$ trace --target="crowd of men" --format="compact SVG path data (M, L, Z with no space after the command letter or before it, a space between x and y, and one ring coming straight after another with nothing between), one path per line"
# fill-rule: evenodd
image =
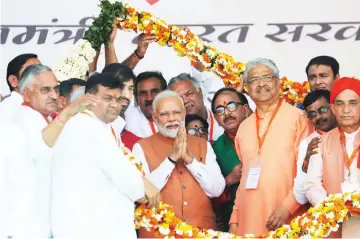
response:
M101 73L96 71L98 54L89 66L89 77L85 79L70 79L59 83L51 69L34 54L24 54L17 56L8 63L6 80L12 93L0 103L0 158L4 163L5 193L1 200L5 238L53 238L62 239L95 238L154 238L154 233L143 228L136 232L134 225L135 204L144 203L150 207L158 207L160 200L172 206L177 217L195 227L226 231L239 235L250 233L260 235L280 227L312 206L322 202L329 194L360 191L360 162L358 154L360 142L360 81L353 78L340 77L338 61L329 55L312 58L305 69L311 91L297 108L288 104L280 96L280 73L275 63L268 59L255 59L248 62L243 76L248 92L244 94L243 89L223 88L216 92L209 108L204 103L210 81L217 78L206 73L201 65L197 65L190 74L184 73L166 80L160 72L148 71L135 75L132 70L145 55L149 44L156 39L151 36L140 35L137 49L122 63L118 62L113 43L117 34L114 30L105 49L106 65ZM349 237L359 234L360 219L354 217L343 225L332 237ZM141 174L133 164L128 161L129 149L146 174Z

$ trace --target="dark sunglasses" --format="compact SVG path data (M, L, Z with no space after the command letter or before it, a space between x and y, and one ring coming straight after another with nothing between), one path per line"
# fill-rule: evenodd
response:
M306 111L307 116L311 119L315 118L318 115L316 114L321 114L328 113L329 111L329 107L325 106L323 106L317 109L318 110L310 111Z
M208 132L207 128L203 127L201 127L197 129L195 128L191 128L187 130L187 133L190 135L194 136L196 133L196 132L200 132L198 133L202 135L209 133Z

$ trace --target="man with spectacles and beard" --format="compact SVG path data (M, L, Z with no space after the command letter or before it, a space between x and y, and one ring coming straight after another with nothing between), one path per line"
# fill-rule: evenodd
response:
M236 195L236 191L239 185L241 177L241 172L242 164L237 155L234 146L234 139L241 122L249 116L252 112L248 105L248 101L246 97L232 88L222 88L216 92L213 98L211 108L219 125L225 129L225 133L219 137L213 146L215 153L217 157L217 161L225 178L226 186L224 193L216 200L214 200L214 205L218 206L217 216L217 220L219 224L224 226L224 228L218 228L224 231L228 231L229 227L228 225L232 211Z
M306 114L314 126L316 130L301 142L299 146L299 150L297 164L297 175L294 182L294 186L293 190L296 200L301 204L305 204L309 201L306 196L304 188L304 184L306 179L309 161L311 156L318 153L318 147L321 141L321 138L323 134L333 129L337 126L337 122L335 117L330 108L330 92L327 90L317 90L309 93L306 97L303 104L305 109Z

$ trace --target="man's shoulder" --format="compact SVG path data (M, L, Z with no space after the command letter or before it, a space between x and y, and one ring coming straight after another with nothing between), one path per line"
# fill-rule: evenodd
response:
M225 139L226 138L225 134L223 134L214 142L213 146L214 150L216 148L222 147L220 146L224 145Z

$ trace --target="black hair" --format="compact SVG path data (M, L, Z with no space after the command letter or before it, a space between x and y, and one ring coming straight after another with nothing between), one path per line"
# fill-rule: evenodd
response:
M320 89L322 90L316 90L309 93L308 94L305 98L303 104L304 109L305 109L310 105L314 103L316 101L321 98L325 98L328 103L330 103L330 91Z
M138 94L138 84L143 81L150 78L155 78L159 79L159 80L161 84L161 91L165 90L167 87L167 83L165 79L161 73L162 72L154 71L147 71L139 74L136 78L134 84L134 94L136 98Z
M13 91L14 89L11 85L8 79L10 75L13 75L19 78L20 77L19 74L20 70L26 62L27 61L32 58L37 58L39 57L35 54L30 53L26 54L22 54L17 56L8 63L7 69L7 73L6 77L7 83L10 89L10 91Z
M339 71L340 67L338 61L334 58L330 56L322 55L324 56L318 56L310 60L305 70L308 77L308 72L310 67L313 65L322 65L329 66L332 70L334 77L338 74L339 74Z
M124 83L130 81L130 80L134 80L135 82L136 77L134 73L131 68L124 64L120 63L114 63L106 65L102 71L102 73L112 73L116 79L117 78L120 81Z
M75 78L71 78L65 81L60 82L59 87L59 95L65 97L65 98L69 98L72 92L73 85L86 86L86 81L85 81L81 79Z
M215 107L215 102L217 98L221 93L226 92L231 92L235 93L238 97L241 104L246 105L248 105L249 104L247 98L241 93L237 91L233 88L220 88L214 95L211 104L211 109L214 114L216 110Z
M123 90L124 86L124 84L118 80L110 73L102 73L91 76L88 80L85 89L85 94L87 93L96 94L98 91L98 85L100 85L107 88L114 89L118 89L116 88Z
M198 120L203 124L206 129L210 128L209 127L209 125L207 121L202 117L198 115L194 114L188 114L190 115L186 115L185 120L185 126L189 126L188 125L191 121Z

